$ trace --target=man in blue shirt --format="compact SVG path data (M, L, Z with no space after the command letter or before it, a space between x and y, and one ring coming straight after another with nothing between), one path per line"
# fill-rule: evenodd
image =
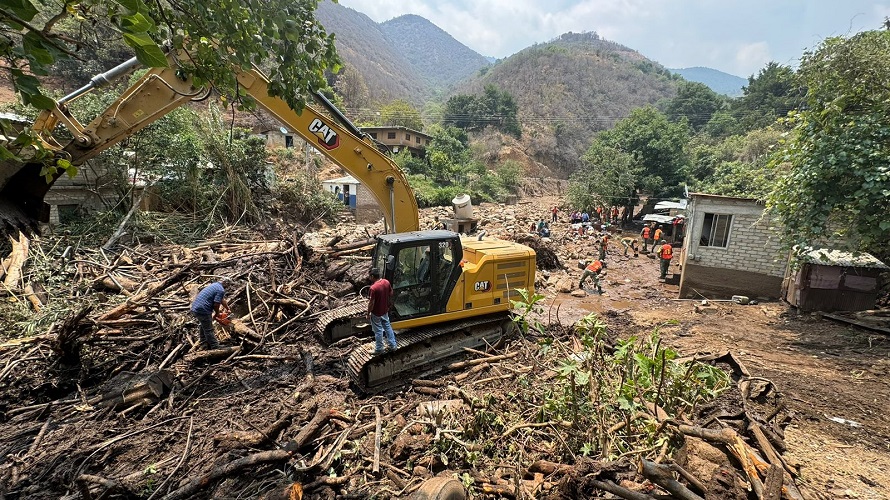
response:
M194 300L191 306L191 312L198 320L200 327L200 338L207 348L212 349L218 349L219 343L215 336L212 320L220 313L221 306L226 313L230 312L229 306L225 298L225 290L221 282L215 282L200 291Z

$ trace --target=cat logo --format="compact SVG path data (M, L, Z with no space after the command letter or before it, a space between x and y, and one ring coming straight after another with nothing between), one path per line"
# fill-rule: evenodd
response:
M338 148L340 143L338 134L327 125L319 119L315 117L308 127L309 131L318 137L318 143L327 150L332 150Z

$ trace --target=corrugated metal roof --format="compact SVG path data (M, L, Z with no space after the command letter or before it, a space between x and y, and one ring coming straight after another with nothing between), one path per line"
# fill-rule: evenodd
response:
M821 265L868 268L890 269L888 266L870 254L864 252L854 253L837 250L827 249L809 249L803 252L800 257L802 261L814 264Z

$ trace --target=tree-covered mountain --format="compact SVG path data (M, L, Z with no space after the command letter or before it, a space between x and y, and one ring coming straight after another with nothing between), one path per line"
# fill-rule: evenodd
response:
M350 96L343 96L350 111L360 108L377 107L397 99L406 100L420 107L431 95L431 87L429 83L382 30L380 25L364 14L326 0L319 4L315 16L328 33L334 33L336 49L344 63L344 69L334 79L349 79ZM364 89L365 96L360 89Z
M742 94L742 88L748 83L747 79L710 68L702 67L691 67L693 68L670 69L670 71L681 76L687 80L704 84L719 94L723 94L732 97L740 97Z
M337 49L345 64L345 70L335 77L334 87L343 98L350 116L362 121L374 117L355 113L362 109L376 109L397 99L408 101L423 111L428 122L442 118L437 112L448 98L457 94L481 95L486 85L491 84L514 97L522 130L520 146L528 156L545 165L557 175L566 176L577 169L582 155L597 132L608 128L635 109L674 96L677 78L659 64L649 60L630 48L602 39L595 33L567 33L547 43L537 44L492 65L482 56L463 45L438 27L419 16L407 15L379 24L357 11L326 1L320 4L316 16L328 31L335 34ZM498 159L497 151L489 151L489 158Z
M619 44L602 39L595 33L567 33L547 43L534 45L495 64L490 70L463 83L458 90L462 93L480 94L488 83L511 94L517 103L519 120L522 126L522 141L529 155L564 176L580 167L580 158L597 132L608 129L635 109L675 95L676 79L664 67Z
M489 66L489 60L456 40L449 34L423 17L415 15L404 15L382 23L380 27L398 53L403 54L417 72L428 81L434 90L441 91Z

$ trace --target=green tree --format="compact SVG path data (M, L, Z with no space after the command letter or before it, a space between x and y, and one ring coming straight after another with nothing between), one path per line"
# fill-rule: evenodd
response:
M749 77L749 84L743 88L743 96L735 100L733 104L733 113L746 131L765 127L774 123L777 118L785 117L789 112L799 108L803 101L806 91L791 68L771 61L755 76Z
M89 28L94 24L110 24L118 35L135 53L140 62L147 66L167 66L167 60L159 44L169 42L172 48L180 50L177 65L184 74L193 74L197 83L211 82L221 89L236 89L232 68L245 68L261 63L271 78L270 92L283 98L295 109L301 110L312 90L325 86L324 70L328 68L338 70L339 60L334 49L334 40L313 17L318 0L185 0L178 2L144 2L140 0L89 0L54 3L44 0L17 0L5 3L0 11L0 31L4 43L0 43L0 55L15 87L25 104L40 109L50 108L54 102L41 92L38 77L46 75L54 64L78 58L77 50L94 31ZM82 22L86 29L75 31L62 28L62 21L70 19ZM1 147L0 155L10 156L9 151Z
M721 110L724 104L720 96L703 83L683 81L678 86L677 95L668 101L665 112L671 121L679 122L682 118L686 119L692 130L698 132L708 123L717 111Z
M742 133L742 128L740 123L732 114L729 110L721 110L714 113L702 129L701 132L715 138L723 138Z
M486 84L482 96L464 95L455 95L447 100L443 116L443 123L471 131L478 131L491 126L503 132L517 137L521 137L521 128L517 116L518 107L511 94L491 84Z
M487 114L489 121L498 129L517 138L521 137L521 129L517 117L518 108L512 95L506 91L498 88L492 84L486 84L484 88L483 94L480 99L481 111Z
M626 217L631 217L640 194L649 193L656 197L677 196L682 192L688 168L688 159L685 149L688 140L688 128L684 121L677 123L670 122L667 116L650 106L633 110L630 116L618 122L614 128L600 133L582 157L584 166L571 176L568 197L575 205L589 209L598 205L621 205L626 207Z
M691 188L695 190L719 195L753 197L761 200L765 199L775 183L775 171L769 164L772 155L777 148L782 138L783 130L771 127L752 131L745 135L738 135L716 140L710 136L699 135L691 140L688 147L690 158L690 176Z
M570 179L570 185L574 183L584 187L580 189L570 189L568 198L572 205L589 210L597 206L610 207L614 205L626 206L635 204L635 189L640 167L634 164L632 155L610 144L596 141L581 158L586 167Z
M827 240L830 244L859 250L885 251L890 238L890 90L886 78L890 71L890 30L863 32L849 38L837 37L825 39L815 51L804 53L798 74L808 89L806 106L788 119L794 128L781 153L774 158L773 166L783 172L768 201L768 207L786 227L786 244L809 244Z
M399 126L408 128L419 131L423 131L423 122L420 114L409 102L402 100L396 100L382 107L378 125L389 126Z
M594 142L599 142L630 155L636 172L634 190L640 192L648 192L657 197L674 196L681 194L686 177L688 159L685 149L688 139L688 130L685 124L670 122L666 116L651 106L635 109L627 118L617 123L614 128L599 134Z

